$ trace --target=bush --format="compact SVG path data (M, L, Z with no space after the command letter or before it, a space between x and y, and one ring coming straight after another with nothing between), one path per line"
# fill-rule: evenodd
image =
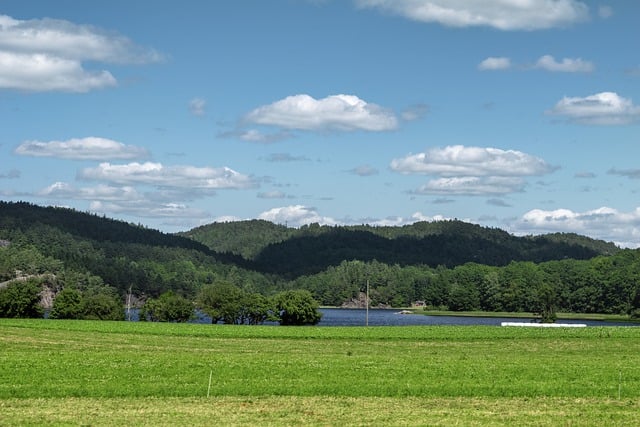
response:
M25 281L16 281L11 283L4 288L0 289L0 317L11 318L38 318L43 317L44 310L41 304L41 299L42 285L34 279Z
M82 294L77 290L73 288L63 288L56 296L53 302L53 307L49 315L49 318L56 319L81 319L83 316L83 301Z
M317 301L313 299L312 294L306 290L292 290L279 293L274 298L274 302L275 308L279 316L279 321L281 325L316 325L321 319L322 313L318 310L319 306Z
M147 320L161 322L186 322L192 318L194 314L194 307L192 303L184 297L175 294L171 291L163 293L158 299L148 299L143 306L140 313L140 320L143 321Z
M82 301L82 318L89 320L125 320L125 315L124 308L116 293L110 288L104 287L86 292Z

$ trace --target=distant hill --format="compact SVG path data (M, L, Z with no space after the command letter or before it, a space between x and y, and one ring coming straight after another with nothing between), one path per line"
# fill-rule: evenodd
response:
M322 226L315 224L295 229L258 220L227 223L216 223L199 227L183 234L217 251L228 251L252 260L254 268L260 271L282 275L290 278L305 274L313 274L346 260L378 261L388 264L438 266L451 267L469 262L497 266L505 265L512 261L527 261L540 262L565 259L589 259L599 255L612 255L621 250L613 244L574 234L559 233L540 236L517 237L497 228L489 228L456 220L416 223L399 227L355 226Z
M296 229L290 228L267 221L258 219L254 220L215 223L198 227L178 235L190 238L207 246L217 252L225 252L239 255L248 260L255 259L268 244L281 242L292 237L297 233Z

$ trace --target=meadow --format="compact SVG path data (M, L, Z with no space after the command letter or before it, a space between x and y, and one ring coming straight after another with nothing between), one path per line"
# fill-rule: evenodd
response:
M345 327L294 327L213 325L87 321L20 320L0 319L0 425L238 425L245 424L281 425L640 425L640 327L540 328L504 328L487 326Z

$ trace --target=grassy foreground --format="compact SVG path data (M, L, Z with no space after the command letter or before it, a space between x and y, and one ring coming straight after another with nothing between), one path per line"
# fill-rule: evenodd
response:
M640 327L623 327L552 329L481 327L315 327L301 328L145 323L1 319L0 324L0 425L266 425L640 425Z

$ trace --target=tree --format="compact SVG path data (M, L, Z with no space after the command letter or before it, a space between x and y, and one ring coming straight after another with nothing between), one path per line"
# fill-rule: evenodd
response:
M217 283L203 287L200 291L197 297L197 307L210 317L214 324L221 321L227 324L242 323L242 307L245 294L241 289L227 282L217 282Z
M256 325L261 324L265 321L274 317L274 312L275 310L272 303L269 299L258 293L247 293L244 298L242 310L243 310L243 323L246 322L251 325Z
M83 301L82 294L77 290L70 287L66 287L59 292L55 297L52 309L49 315L49 318L56 319L79 319L83 317Z
M85 293L82 304L82 318L89 320L124 320L125 316L124 308L113 288L107 287L96 289L91 289Z
M39 318L43 316L44 311L41 302L42 285L37 280L31 279L26 281L15 281L0 289L0 317L11 318Z
M554 290L551 285L547 284L543 284L538 290L538 299L539 309L537 313L540 317L540 321L543 323L554 323L557 317L556 314L555 302L556 298L556 294Z
M143 321L147 320L161 322L186 322L192 318L194 313L194 306L189 300L179 295L175 294L171 291L167 291L161 295L156 299L148 299L143 306L140 312L140 320Z
M321 320L322 314L318 309L318 305L317 301L313 299L312 295L309 291L303 290L290 290L276 294L274 298L274 305L280 319L279 321L281 325L315 325Z

